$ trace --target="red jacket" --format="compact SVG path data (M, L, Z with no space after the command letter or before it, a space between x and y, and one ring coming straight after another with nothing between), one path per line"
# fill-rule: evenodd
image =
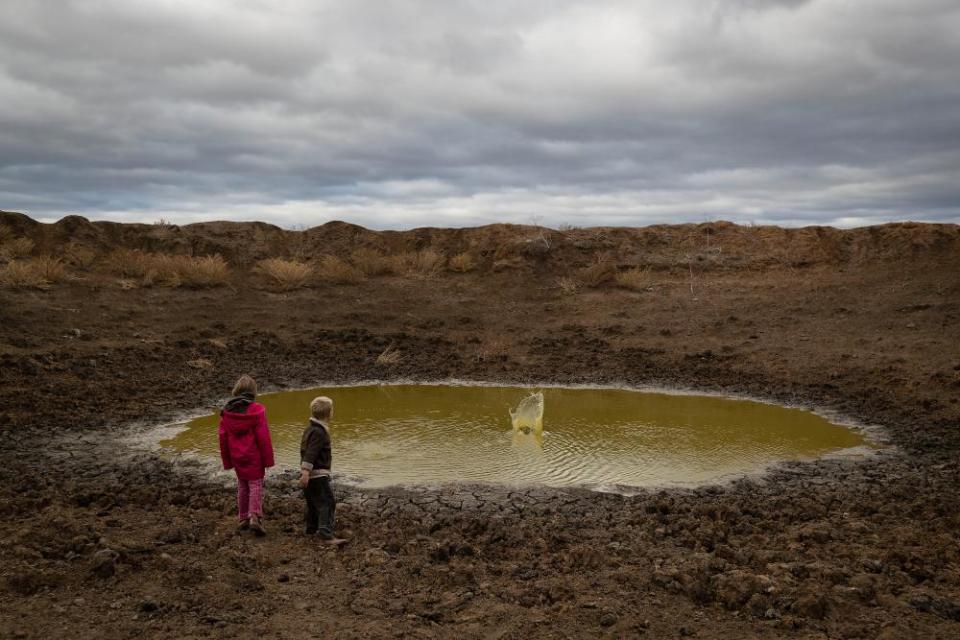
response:
M274 456L266 414L265 407L259 403L253 402L246 407L246 413L236 413L224 410L221 414L219 429L219 439L221 455L224 469L234 469L238 478L244 480L255 480L264 478L266 468L274 466Z

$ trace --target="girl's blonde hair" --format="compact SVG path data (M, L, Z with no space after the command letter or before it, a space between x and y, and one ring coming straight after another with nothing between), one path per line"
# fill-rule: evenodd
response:
M248 375L242 375L236 382L231 393L235 397L247 394L253 395L255 397L257 394L257 384L255 380Z
M332 413L333 401L328 397L324 396L320 396L313 399L310 404L311 415L315 419L321 421L329 420Z

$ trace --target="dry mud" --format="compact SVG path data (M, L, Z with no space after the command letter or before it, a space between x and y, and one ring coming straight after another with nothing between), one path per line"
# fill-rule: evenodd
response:
M477 273L426 278L390 277L282 294L270 293L239 269L233 286L206 291L159 289L122 290L106 275L95 272L46 292L0 290L0 637L172 637L512 638L551 637L842 638L954 638L960 636L960 350L960 232L955 226L897 225L857 231L748 229L721 224L627 230L575 230L565 234L513 227L379 234L339 224L305 232L294 249L312 256L360 245L394 249L476 250L485 259ZM630 497L577 490L469 486L369 491L338 485L340 525L353 541L339 552L321 547L300 533L301 504L288 471L271 479L266 504L269 535L261 540L235 531L230 477L126 443L132 430L218 403L240 372L250 372L270 389L349 381L459 378L521 383L614 383L669 386L740 394L839 412L865 424L881 425L893 446L875 457L787 464L762 477L694 490L647 491ZM289 248L291 234L262 225L209 225L170 229L85 223L75 218L47 227L10 214L0 220L52 251L63 242L224 253L234 265ZM554 283L603 251L621 263L649 265L652 285L640 293L607 288L566 292ZM391 344L403 354L399 363L377 364L376 357Z

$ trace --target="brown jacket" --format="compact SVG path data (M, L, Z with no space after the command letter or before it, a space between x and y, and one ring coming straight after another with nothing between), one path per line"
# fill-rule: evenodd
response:
M331 440L327 426L312 417L302 435L300 451L301 463L300 469L309 471L311 478L316 477L329 476L332 462Z

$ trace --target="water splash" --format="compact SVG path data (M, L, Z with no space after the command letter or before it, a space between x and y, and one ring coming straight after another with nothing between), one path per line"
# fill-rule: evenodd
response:
M520 432L527 434L534 433L538 434L542 433L543 427L544 397L542 392L537 392L528 396L521 401L515 410L511 410L510 413L514 430Z

